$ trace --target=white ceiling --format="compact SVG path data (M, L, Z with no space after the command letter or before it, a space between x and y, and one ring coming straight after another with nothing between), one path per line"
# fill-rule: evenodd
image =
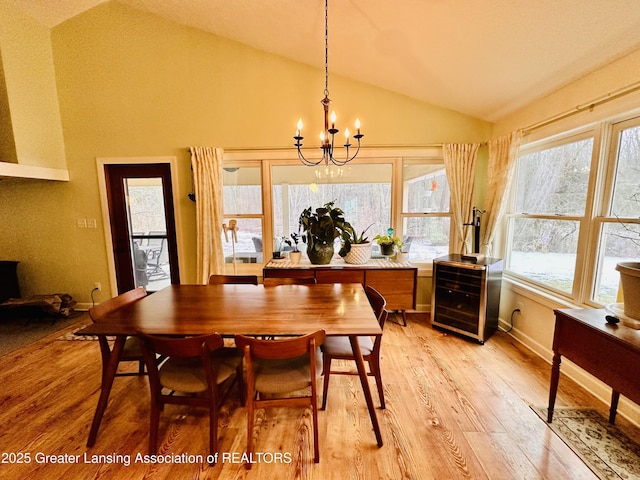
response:
M589 72L640 48L640 0L329 0L329 64L331 72L490 121L495 121L518 108L559 88ZM123 3L248 45L324 69L324 2L320 0L119 0ZM53 26L106 0L7 0L48 26Z

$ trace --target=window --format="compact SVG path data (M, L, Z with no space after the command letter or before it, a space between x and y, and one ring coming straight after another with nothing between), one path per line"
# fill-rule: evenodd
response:
M275 237L289 237L290 233L298 231L298 219L301 212L310 206L315 208L332 201L345 212L345 217L358 233L368 228L366 235L371 240L375 235L384 231L391 225L391 187L392 165L388 163L375 163L371 164L350 164L343 167L323 166L312 168L302 165L272 166L272 187L273 229Z
M599 227L599 244L597 259L596 278L592 298L599 303L606 304L616 302L619 275L615 268L616 263L640 259L640 121L633 119L613 126L609 163L611 167L607 173L611 194L604 197L610 201L603 201Z
M236 263L263 263L262 247L263 227L262 189L261 168L259 164L254 165L248 164L240 167L232 166L226 166L223 170L223 195L225 223L228 227L233 219L237 222L237 229L235 237L231 232L222 232L223 250L225 257L225 263L232 263L235 257Z
M550 147L524 151L518 160L516 172L514 213L509 220L510 248L507 268L512 272L566 294L572 294L574 288L579 235L584 222L593 151L593 137L569 139Z
M544 140L522 147L517 162L511 211L508 215L506 270L523 280L560 293L580 303L601 305L616 302L620 275L614 268L619 262L640 257L640 143L640 118L610 125L604 123L599 129L586 131L580 135Z
M434 163L413 163L406 159L403 164L403 193L402 216L405 250L409 252L409 259L413 262L430 262L439 256L446 255L449 251L449 244L451 223L450 202L450 193L444 166L441 160Z
M332 201L345 212L345 217L359 233L367 229L365 236L371 240L378 234L384 234L390 226L396 229L396 235L404 239L412 262L429 266L433 258L448 253L451 223L450 196L440 147L421 150L411 149L409 158L405 158L398 152L370 152L342 167L321 165L312 167L301 165L293 152L254 151L225 153L224 186L224 216L226 220L235 219L239 225L237 245L225 242L224 249L227 262L231 262L233 255L232 246L236 249L236 263L263 263L270 258L271 249L284 237L288 239L291 233L298 232L299 213L310 206L315 208ZM372 257L380 256L378 246L373 244ZM305 246L299 243L299 249L305 254ZM246 270L251 265L244 265L241 269Z

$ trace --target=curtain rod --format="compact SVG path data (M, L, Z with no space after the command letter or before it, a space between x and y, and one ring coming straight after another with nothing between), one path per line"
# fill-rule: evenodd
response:
M577 106L572 109L559 114L529 126L523 129L527 133L572 116L587 110L591 110L597 106L634 92L640 89L640 81L639 81L604 95L589 102Z
M429 143L431 144L411 145L369 145L366 147L361 147L361 150L386 149L411 149L434 148L441 148L445 143ZM222 147L225 152L262 151L286 151L290 150L294 151L292 147L286 146L281 147ZM188 153L191 147L186 148Z

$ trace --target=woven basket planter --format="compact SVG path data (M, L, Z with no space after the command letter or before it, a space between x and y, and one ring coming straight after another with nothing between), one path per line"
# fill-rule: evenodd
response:
M351 250L345 255L344 260L346 263L359 265L367 263L371 257L371 244L372 243L368 242L363 244L351 244Z

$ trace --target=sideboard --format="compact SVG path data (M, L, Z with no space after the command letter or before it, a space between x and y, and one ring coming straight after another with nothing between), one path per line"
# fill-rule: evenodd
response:
M365 286L371 286L384 296L387 303L385 309L401 311L404 326L406 323L406 310L416 309L417 267L407 263L398 263L383 259L374 259L362 265L353 265L340 261L326 265L313 265L307 261L296 264L292 263L287 260L268 262L263 270L263 278L276 278L315 277L318 283L359 283Z

